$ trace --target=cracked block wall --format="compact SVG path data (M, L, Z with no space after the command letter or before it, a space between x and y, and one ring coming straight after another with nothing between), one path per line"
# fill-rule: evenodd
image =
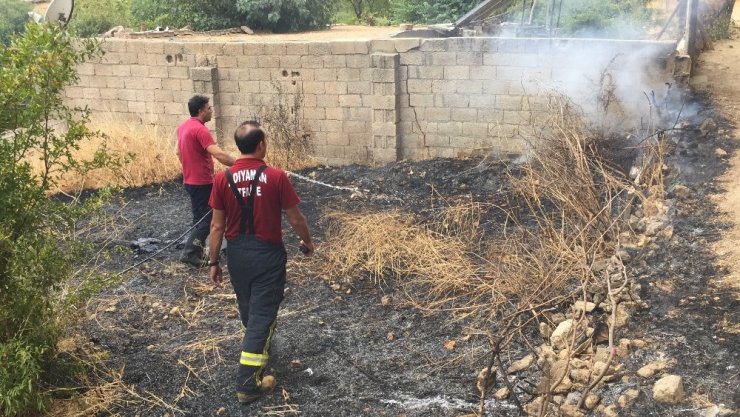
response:
M80 82L66 90L68 104L90 107L95 117L100 115L130 123L157 124L173 131L188 115L186 102L195 92L211 96L214 106L214 119L208 124L220 142L229 141L238 122L258 117L262 109L278 104L280 90L284 97L302 94L302 119L315 144L318 161L327 164L382 164L406 158L461 157L485 153L508 154L521 152L538 119L547 112L547 91L561 86L569 95L574 84L590 93L604 68L610 64L620 87L642 98L642 90L672 82L671 58L676 42L480 38L404 39L361 41L257 43L249 42L183 42L160 39L114 39L104 41L105 56L79 66ZM574 52L593 49L599 53L589 53L589 62L600 56L604 63L591 66L590 72L579 71L585 66L573 60ZM613 64L618 56L631 57L627 63Z

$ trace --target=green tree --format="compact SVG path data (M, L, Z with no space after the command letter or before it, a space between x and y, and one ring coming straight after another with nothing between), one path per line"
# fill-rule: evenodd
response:
M66 106L62 94L65 87L77 81L76 65L98 54L100 49L94 40L79 41L57 25L29 24L23 34L12 37L8 46L0 46L0 136L0 230L0 364L0 415L11 416L42 410L48 400L40 388L49 381L57 338L67 302L60 290L70 279L84 247L74 234L76 224L98 208L103 200L94 196L85 203L67 202L49 196L60 174L72 171L85 171L111 162L109 156L101 149L91 161L76 160L72 155L82 141L97 134L87 128L88 110ZM39 160L41 169L33 169L33 159Z
M235 0L213 0L207 3L202 1L186 0L132 0L131 11L134 23L143 23L149 27L158 26L168 26L174 28L189 26L194 30L210 30L236 27L245 24L245 16L238 10Z
M337 0L236 0L237 8L245 14L248 24L254 28L271 30L277 32L288 32L324 28L330 23L337 6Z
M563 34L574 36L621 38L629 38L633 39L642 37L645 32L645 28L653 18L653 12L647 6L649 0L577 0L565 3L561 15L561 26Z
M473 8L481 0L393 0L393 14L394 20L399 22L420 23L434 23L453 22Z
M30 3L20 0L0 0L0 10L3 10L0 14L0 44L7 44L11 35L22 32L26 23L30 20L27 13L32 10Z
M116 26L128 26L131 22L131 0L76 0L73 15L70 21L70 27L76 31L78 35L85 37L101 34Z

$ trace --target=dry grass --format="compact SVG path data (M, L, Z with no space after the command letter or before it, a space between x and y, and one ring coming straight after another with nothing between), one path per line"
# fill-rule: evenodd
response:
M325 217L328 223L327 236L328 247L321 250L326 254L327 277L336 280L348 280L366 275L379 285L388 278L403 279L412 277L420 282L432 282L442 279L452 282L464 283L475 277L479 271L467 254L467 247L461 240L441 235L415 223L412 217L397 211L383 213L353 214L335 212L329 213Z
M82 142L79 149L74 152L74 157L79 160L92 160L102 147L125 162L119 167L96 169L86 173L72 172L62 175L58 182L58 191L69 193L76 193L84 189L95 189L108 186L127 187L135 187L172 180L180 174L181 170L175 147L175 133L154 125L134 124L117 120L111 115L101 115L90 123L90 128L100 132L105 136ZM38 159L31 158L33 168L41 173L42 165Z

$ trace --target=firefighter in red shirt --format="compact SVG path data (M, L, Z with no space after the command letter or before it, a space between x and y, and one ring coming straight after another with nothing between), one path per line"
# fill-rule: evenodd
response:
M231 282L237 297L241 321L246 330L242 341L240 361L237 376L237 398L242 404L257 400L264 393L261 389L262 375L269 358L270 344L280 303L283 299L286 277L287 254L282 240L281 215L285 213L290 224L301 240L302 250L306 256L312 255L314 248L306 220L298 207L300 200L284 171L266 166L263 160L267 151L266 135L257 122L243 122L235 131L235 142L241 154L227 171L217 173L209 203L213 210L210 234L209 265L209 278L216 286L222 283L222 271L219 264L219 252L224 233L228 243L226 253Z
M209 102L209 98L201 95L194 95L188 102L188 108L191 118L181 124L177 130L177 151L182 167L184 187L190 197L194 229L192 231L185 245L180 260L185 263L198 267L203 266L203 250L209 232L210 218L208 203L213 183L214 173L213 156L224 165L231 166L234 162L234 158L220 149L205 124L212 119L213 109Z

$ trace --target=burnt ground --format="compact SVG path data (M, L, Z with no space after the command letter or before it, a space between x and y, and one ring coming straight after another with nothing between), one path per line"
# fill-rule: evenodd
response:
M207 282L206 271L188 268L176 262L179 251L175 244L123 278L121 284L98 295L86 306L87 319L80 326L86 340L77 342L106 353L108 368L123 369L123 382L134 387L140 398L110 409L121 416L247 416L280 415L327 416L460 416L478 408L475 378L487 361L485 341L467 337L464 323L452 324L446 316L426 316L404 304L391 287L378 288L359 278L337 290L301 262L290 264L287 295L281 310L268 374L276 375L279 384L272 394L250 406L237 405L233 390L233 377L239 350L240 330L232 288L213 289ZM709 246L729 226L718 221L718 211L708 196L722 191L714 180L726 167L726 160L715 155L716 147L735 152L726 127L718 118L720 130L702 139L692 127L681 133L679 145L669 154L669 191L678 181L689 188L688 196L667 195L675 210L672 239L646 247L629 265L640 286L644 308L635 312L621 337L650 341L648 347L634 351L624 362L629 373L663 355L674 360L669 372L684 376L686 391L730 408L740 407L737 391L740 339L726 325L738 322L738 303L732 294L708 286L709 279L723 275ZM294 179L295 188L304 200L301 207L321 242L321 213L327 209L354 211L402 209L429 218L442 199L465 199L506 204L508 182L504 165L493 160L440 160L401 162L378 168L354 166L308 170L302 173L335 185L355 186L363 190L363 197ZM125 191L121 203L110 206L109 212L118 216L122 242L151 237L160 241L154 250L171 242L189 227L189 203L178 182ZM602 393L607 400L632 387L643 391L636 405L622 413L637 416L700 416L703 412L694 401L670 408L653 402L651 392L653 381L631 377L609 385ZM148 256L121 245L107 264L114 272ZM487 407L490 415L518 415L513 402L490 400ZM485 217L484 227L494 234L503 217L492 209ZM290 257L299 257L294 236L285 235ZM699 118L716 116L706 104ZM458 342L453 350L444 347L449 340ZM390 304L381 300L387 294Z

